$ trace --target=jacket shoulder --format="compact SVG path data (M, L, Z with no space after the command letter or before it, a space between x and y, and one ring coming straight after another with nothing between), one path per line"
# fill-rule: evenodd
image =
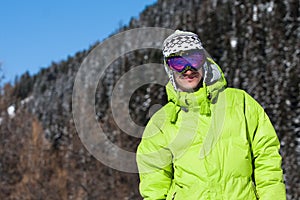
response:
M225 92L227 104L228 106L236 108L239 107L243 108L243 109L246 114L255 115L256 115L262 112L264 113L264 108L250 95L245 91L241 89L233 88L226 88L224 92Z
M227 96L228 94L234 96L239 97L243 97L247 94L244 90L236 88L231 88L229 87L225 89L225 92Z
M171 102L168 102L167 104L163 106L159 109L151 116L150 120L152 121L156 121L161 120L170 119L170 114L174 106L175 105Z
M174 108L174 104L171 102L168 103L159 109L151 116L149 121L148 122L146 126L146 129L151 127L155 127L159 129L163 129L168 123L169 122L170 122L172 111Z
M258 104L258 102L250 95L244 90L235 88L226 88L225 91L226 97L228 97L232 100L238 101L242 101L249 104Z

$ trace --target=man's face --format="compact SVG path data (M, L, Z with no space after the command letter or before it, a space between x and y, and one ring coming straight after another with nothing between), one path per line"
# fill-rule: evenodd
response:
M179 73L175 72L175 80L180 90L187 92L192 91L199 87L201 80L202 82L203 73L202 68L197 71L193 70L187 70L187 71L183 73Z

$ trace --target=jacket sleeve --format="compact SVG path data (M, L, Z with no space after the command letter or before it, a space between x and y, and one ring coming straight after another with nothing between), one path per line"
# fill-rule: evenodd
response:
M281 166L281 157L279 153L280 144L275 131L267 115L262 107L251 97L247 94L246 101L246 109L248 112L248 118L252 123L247 125L249 125L250 133L252 133L252 144L254 181L256 186L256 189L259 199L264 200L271 200L275 199L280 200L286 200L286 195L285 186L283 182L283 174Z
M163 132L158 126L153 123L153 120L150 120L144 131L143 137L138 147L137 152L137 163L139 171L140 180L140 184L139 189L142 196L145 200L153 200L166 199L171 183L172 178L173 174L172 161L172 154L166 147L165 137Z

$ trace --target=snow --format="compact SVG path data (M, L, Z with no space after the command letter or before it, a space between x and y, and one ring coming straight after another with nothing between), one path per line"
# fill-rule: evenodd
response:
M253 13L252 20L254 21L258 21L258 8L255 4L253 7Z
M271 14L273 12L274 8L274 3L272 0L271 2L265 3L261 3L258 5L253 5L253 11L252 20L254 21L258 21L258 18L262 16L257 12L265 12Z
M237 38L233 37L230 39L230 43L232 48L236 48L238 41L237 43Z
M267 11L270 13L273 11L274 3L275 2L272 2L268 3L267 7Z
M217 0L213 0L212 3L212 7L215 8L216 8L217 4Z
M15 116L15 107L12 105L8 107L7 110L8 115L12 118Z
M32 100L33 100L33 96L30 96L22 100L21 99L21 103L20 101L21 105L22 105L26 104Z

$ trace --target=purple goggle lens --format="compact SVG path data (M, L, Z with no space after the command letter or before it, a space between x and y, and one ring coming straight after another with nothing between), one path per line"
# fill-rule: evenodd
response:
M196 51L197 52L193 52L179 56L173 56L166 59L166 62L170 68L178 72L182 72L186 70L192 68L190 69L198 70L201 68L205 61L205 57L206 59L204 52Z

